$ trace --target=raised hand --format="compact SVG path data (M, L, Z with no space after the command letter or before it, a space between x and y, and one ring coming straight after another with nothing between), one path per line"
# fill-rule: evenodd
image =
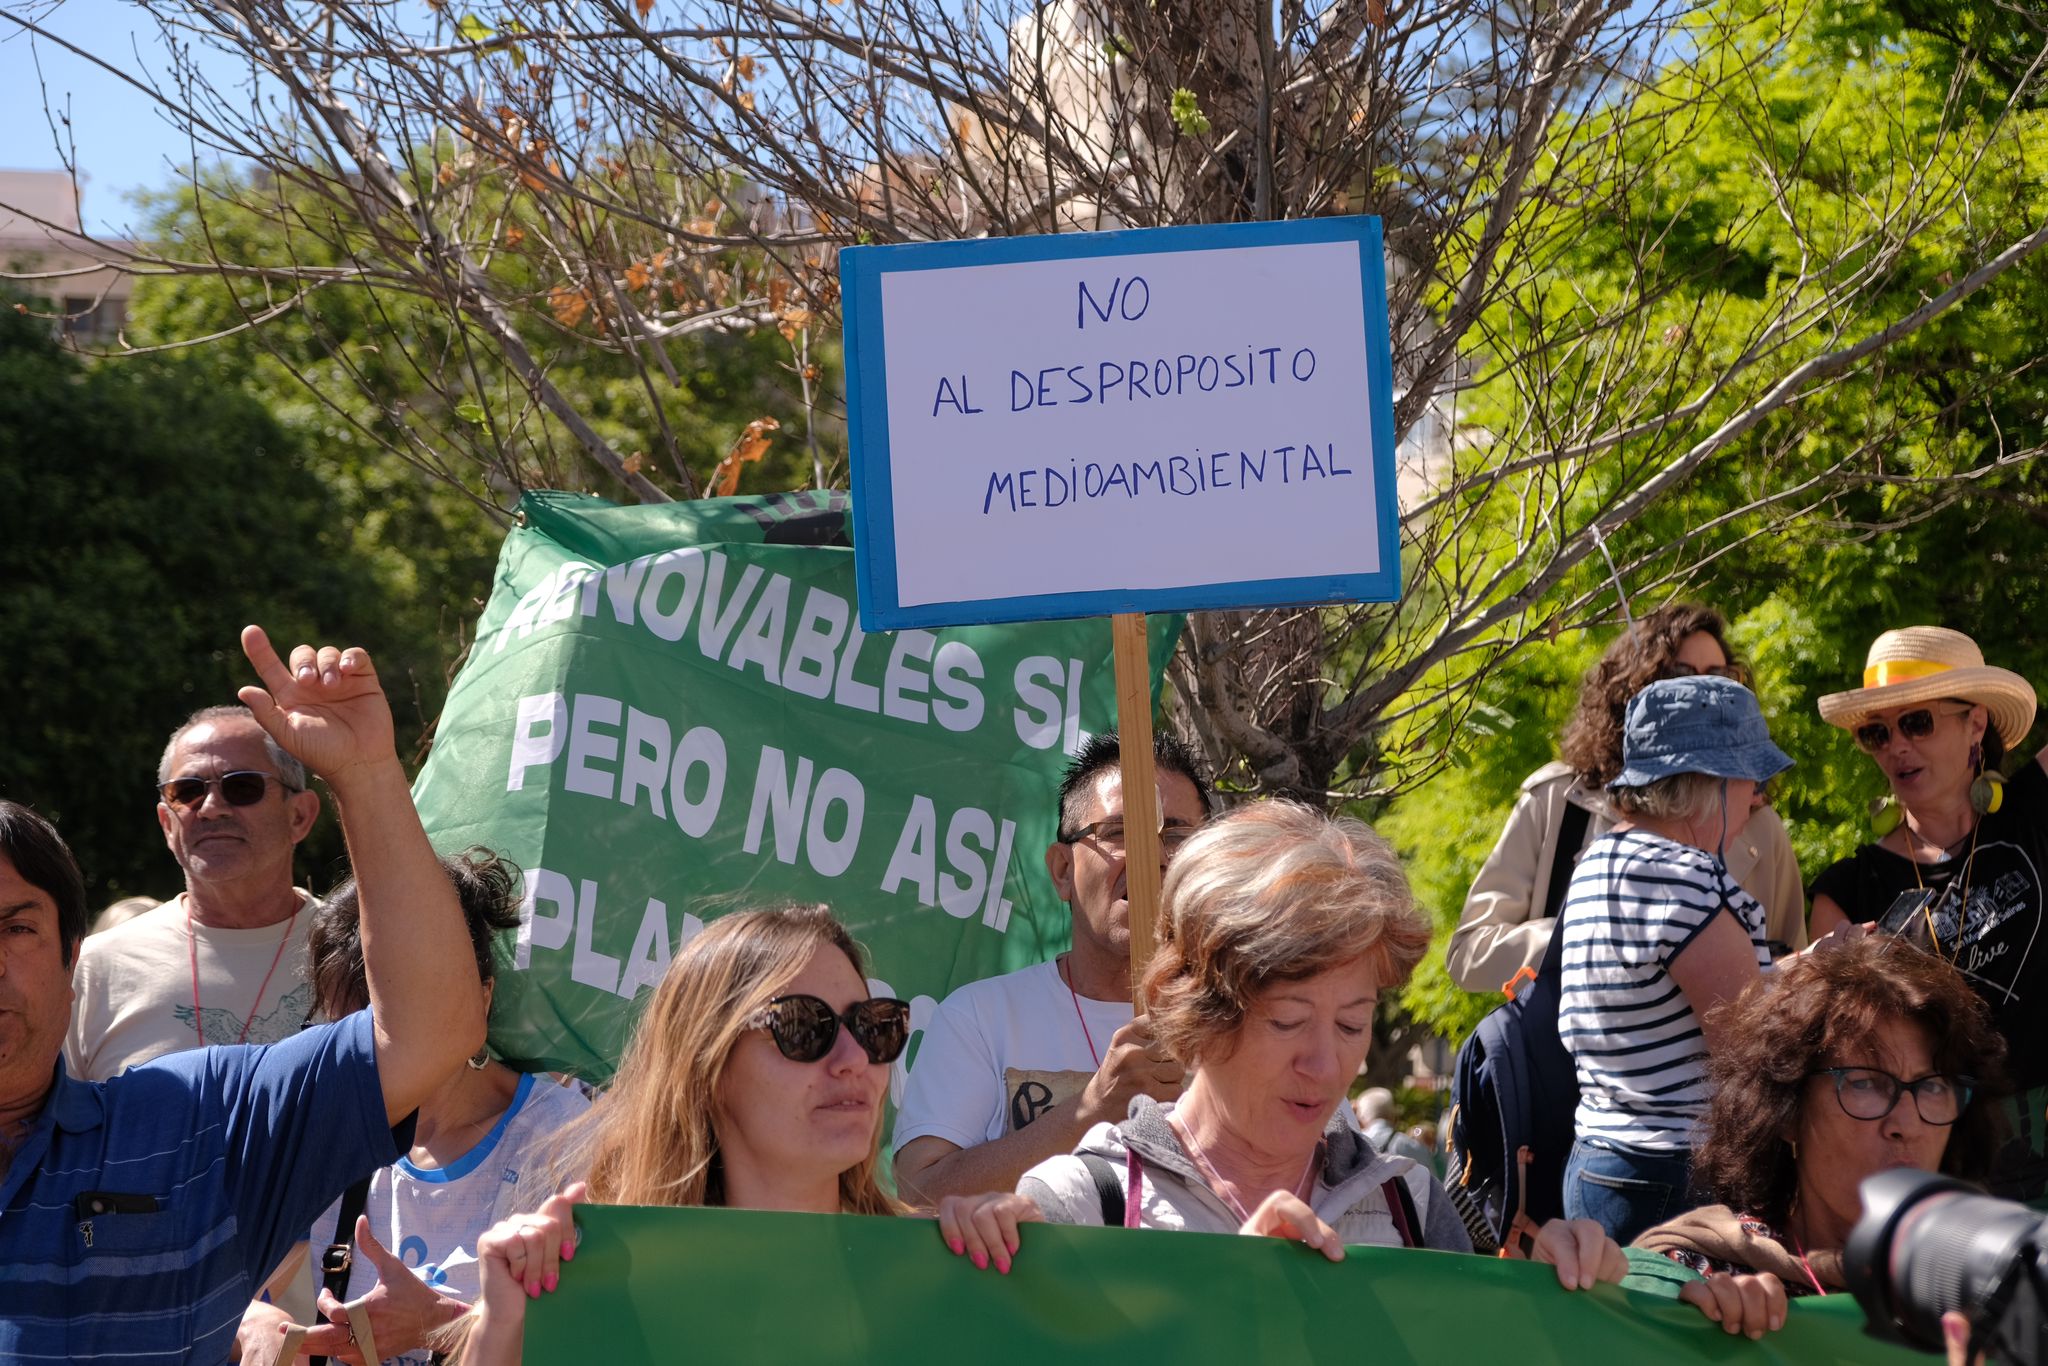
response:
M369 1314L377 1348L385 1358L396 1357L425 1344L430 1333L461 1317L469 1308L464 1302L433 1290L373 1236L367 1216L358 1216L355 1232L356 1255L366 1258L377 1273L378 1285L360 1301ZM322 1287L315 1308L325 1323L307 1333L301 1353L367 1366L353 1337L345 1305Z
M356 769L396 760L391 713L367 650L300 644L291 650L289 667L282 661L261 627L245 626L240 641L263 686L240 688L239 697L267 732L284 748L330 784Z

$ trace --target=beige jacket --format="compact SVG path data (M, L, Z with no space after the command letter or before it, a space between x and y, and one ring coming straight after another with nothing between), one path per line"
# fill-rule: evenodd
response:
M1568 765L1553 761L1528 777L1497 843L1473 882L1445 954L1449 975L1462 989L1495 994L1522 966L1539 967L1555 924L1554 914L1530 920L1531 901L1548 887L1567 801L1588 809L1587 842L1606 832L1615 821L1602 794L1581 789ZM1805 888L1784 824L1772 808L1757 810L1724 854L1731 876L1760 902L1767 914L1767 937L1799 949L1807 945Z

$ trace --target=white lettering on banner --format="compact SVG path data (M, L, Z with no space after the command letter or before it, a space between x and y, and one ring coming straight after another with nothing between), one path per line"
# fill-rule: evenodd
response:
M521 790L531 769L548 767L566 754L563 790L647 810L657 818L671 816L683 834L702 839L716 821L724 797L728 764L724 737L706 725L692 728L671 748L672 729L666 719L622 705L616 698L577 693L572 708L559 692L519 698L507 789ZM624 750L616 733L624 711ZM614 774L599 764L618 764L615 798ZM701 784L701 791L692 798L691 789Z
M587 579L599 572L596 566L580 560L569 560L553 570L521 598L498 633L494 651L501 653L511 641L515 633L522 639L529 637L537 627L562 621L577 610L577 600Z
M666 817L663 789L669 780L670 730L666 720L629 707L627 711L624 756L621 767L618 800L622 805L635 806L638 793L645 791L648 795L649 808L656 817Z
M851 609L844 599L812 586L805 598L782 671L782 687L806 697L823 700L832 690L838 645L851 621Z
M616 993L629 1001L641 990L657 987L666 972L672 957L667 925L667 908L664 902L649 897ZM704 928L704 922L694 915L684 914L680 937L675 947L677 952Z
M870 713L878 712L880 708L879 690L875 685L855 680L854 673L862 650L869 636L855 627L850 633L847 645L842 649L832 698L838 705Z
M523 788L528 768L551 766L566 744L569 715L562 693L555 692L522 697L518 700L515 727L506 791L517 791Z
M972 807L956 810L947 823L945 844L949 870L942 876L937 865L937 811L931 798L915 794L879 887L884 894L894 894L908 881L924 907L939 907L956 919L967 919L981 911L983 925L1005 934L1013 904L1003 897L1016 828L1014 821L1003 819L999 829L989 812ZM980 842L980 851L968 845L969 836ZM993 845L992 859L982 856Z
M732 560L721 552L688 547L654 553L602 569L580 560L565 562L522 597L495 642L501 652L512 639L578 614L593 621L608 609L611 620L674 644L694 636L698 652L739 672L754 668L770 686L853 710L965 734L987 717L983 662L971 644L922 630L896 632L884 659L868 658L868 668L882 675L859 676L869 635L859 630L848 599L816 586L808 587L792 622L793 580L752 563L742 569L730 593L725 591ZM1082 663L1062 660L1036 655L1018 665L1016 731L1037 749L1077 749ZM579 780L603 787L607 775L588 768ZM547 760L558 754L563 740L553 735ZM599 748L586 756L611 761Z
M865 809L865 789L856 777L842 768L827 768L812 788L813 761L798 755L793 779L783 751L773 746L763 746L742 848L748 853L760 853L763 830L771 818L774 826L774 858L793 865L801 851L812 870L825 877L836 877L848 870L856 853ZM839 833L835 836L827 830L835 806L841 809Z
M649 897L622 972L619 960L592 948L599 902L599 884L586 878L574 883L565 875L542 867L525 871L521 903L521 922L513 963L514 970L530 970L533 950L559 952L573 943L570 980L630 1000L640 991L660 984L673 955L705 928L701 918L685 913L671 945L667 904ZM542 902L556 907L553 914L541 917L536 910Z
M659 638L671 642L680 640L686 632L704 579L704 555L695 547L668 551L646 558L651 561L640 598L640 614L646 629ZM662 595L671 580L681 580L677 600L673 607L664 610L660 605ZM628 612L618 615L622 625L632 625L629 600ZM614 595L611 600L615 614L619 613L620 599Z
M524 879L521 904L521 921L515 945L514 968L520 970L528 969L533 948L558 950L569 942L575 915L575 889L565 876L537 868L527 871ZM544 901L556 906L555 914L543 917L539 913L539 904Z
M907 629L896 633L885 673L883 713L891 717L919 724L927 723L929 710L925 702L907 695L912 689L919 695L929 690L930 674L920 674L912 665L929 661L937 642L932 632L918 629Z
M1065 661L1064 678L1060 659L1037 654L1018 662L1013 677L1013 688L1020 704L1012 713L1018 739L1030 747L1043 750L1059 746L1067 755L1078 753L1080 742L1080 714L1083 661L1074 657Z
M595 950L592 945L596 907L597 883L585 878L580 882L576 917L574 949L570 974L571 980L614 994L619 994L619 959Z
M600 696L580 694L575 697L564 784L567 791L610 800L614 790L614 774L591 767L592 760L605 763L615 763L620 752L617 736L598 734L597 727L616 727L620 721L621 705L618 700Z
M933 658L932 680L939 697L932 702L933 715L942 727L957 733L971 732L981 723L985 710L984 699L979 689L972 685L983 677L983 668L977 653L964 642L955 640L941 644Z
M710 727L698 726L687 732L676 750L670 773L670 795L676 824L687 835L701 839L714 823L722 804L727 772L727 752L723 737ZM704 794L693 801L688 795L688 783L692 770L701 767L706 774Z
M936 903L936 864L937 820L935 806L931 799L920 794L913 796L911 807L880 884L880 890L886 894L894 894L905 880L913 882L920 903L928 907Z
M720 658L748 602L765 572L761 565L748 564L743 571L738 585L726 600L722 610L718 605L728 560L723 554L712 552L706 555L707 571L703 600L698 619L698 643L700 652L708 659Z
M781 686L778 662L784 652L787 610L791 583L784 575L773 575L760 595L725 662L732 669L742 672L749 663L758 668L766 682L772 686Z

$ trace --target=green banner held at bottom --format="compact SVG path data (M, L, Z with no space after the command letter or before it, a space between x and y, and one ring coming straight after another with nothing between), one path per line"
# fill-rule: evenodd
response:
M971 1359L989 1366L1079 1366L1093 1362L1221 1362L1287 1366L1355 1360L1372 1364L1566 1366L1629 1362L1903 1366L1929 1358L1871 1339L1850 1296L1795 1301L1784 1329L1759 1342L1729 1336L1688 1305L1607 1285L1585 1293L1564 1292L1550 1267L1446 1253L1355 1247L1341 1265L1279 1239L1028 1225L1011 1275L978 1269L945 1251L932 1220L592 1206L577 1211L582 1240L556 1291L531 1305L524 1360L531 1366L689 1362L727 1366L883 1362L904 1366Z

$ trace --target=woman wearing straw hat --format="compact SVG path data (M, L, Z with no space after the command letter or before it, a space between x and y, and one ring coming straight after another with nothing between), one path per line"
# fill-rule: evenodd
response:
M2048 1162L2043 1161L2044 1103L2048 1103L2048 942L2043 942L2044 870L2048 863L2048 750L2004 781L2000 764L2033 724L2037 696L2026 680L2005 669L1987 666L1976 643L1964 633L1937 627L1910 627L1881 634L1869 651L1862 687L1820 698L1821 717L1849 733L1882 770L1892 791L1874 821L1878 836L1815 880L1811 929L1816 939L1846 922L1870 923L1910 939L1958 967L1989 1006L2009 1048L2009 1066L2018 1095L2018 1137L1994 1166L1993 1185L2002 1193L2031 1198L2048 1189Z

